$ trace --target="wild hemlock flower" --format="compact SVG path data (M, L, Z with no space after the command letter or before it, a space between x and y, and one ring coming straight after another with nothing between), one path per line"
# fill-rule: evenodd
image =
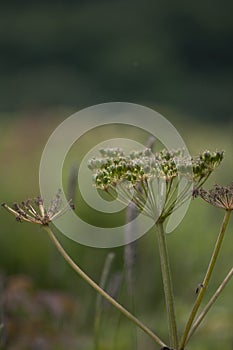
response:
M199 190L199 194L201 198L212 205L226 210L229 211L233 210L233 181L230 185L226 186L221 186L217 184L211 189L207 191L202 188Z
M219 165L223 159L224 152L213 152L206 150L198 156L192 159L193 167L194 181L195 181L198 188L205 182L210 175Z
M149 147L141 151L134 151L126 156L121 148L109 148L100 150L101 158L94 158L90 160L88 166L92 171L94 175L94 181L96 188L103 190L119 200L127 204L131 201L146 215L152 218L159 217L162 221L171 214L173 210L183 204L190 194L190 187L193 183L196 190L202 185L213 171L221 162L223 158L223 152L215 152L205 151L191 160L186 156L183 149L171 150L165 149L154 154ZM181 193L178 194L178 186L183 177L186 183Z
M21 222L25 221L37 224L44 226L48 225L51 221L58 217L62 215L71 208L73 209L74 207L70 200L67 204L69 205L59 209L61 206L61 191L59 190L55 197L51 202L50 206L46 209L44 205L43 199L40 197L35 198L24 201L19 205L18 203L14 203L12 207L9 207L6 203L2 203L2 206L9 212L15 216L17 221Z

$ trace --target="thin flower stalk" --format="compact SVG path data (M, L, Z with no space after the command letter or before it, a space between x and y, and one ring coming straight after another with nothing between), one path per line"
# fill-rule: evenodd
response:
M195 302L188 320L183 334L179 348L181 350L183 350L185 346L187 343L188 336L194 320L201 303L204 296L215 265L222 243L226 230L230 217L231 211L226 211L225 214L221 228L210 260L204 279L202 283Z
M190 192L193 184L194 184L196 192L213 171L221 162L223 158L223 152L214 152L206 151L194 158L190 159L185 156L184 151L179 149L170 151L165 149L154 154L148 148L142 151L132 152L127 157L122 150L118 148L100 150L101 158L94 158L89 161L89 168L93 171L95 187L103 190L108 193L115 191L123 186L125 190L125 194L126 204L129 204L129 199L135 204L139 211L150 217L154 220L157 230L158 241L165 298L169 327L170 346L178 350L178 341L173 292L166 240L165 234L163 228L163 224L165 220L171 213L182 205L191 194ZM185 185L180 194L178 192L179 186L182 180L185 180ZM132 190L134 193L132 197Z
M196 191L195 196L199 196L208 203L218 208L225 210L225 214L220 233L216 242L214 250L207 270L205 278L198 292L199 293L187 323L186 328L183 334L180 347L182 349L189 340L191 336L195 331L199 324L202 320L207 312L214 302L216 297L218 296L222 289L222 285L220 285L219 289L204 309L200 316L193 325L195 317L204 295L216 261L222 242L230 216L231 212L233 209L233 182L229 186L221 186L216 184L213 188L208 191L202 188ZM223 280L223 287L225 286L225 282ZM228 276L225 280L228 281Z
M15 216L17 221L20 222L26 221L31 223L38 224L47 232L51 240L58 250L63 257L77 274L82 278L97 292L131 321L140 328L158 344L163 347L167 345L152 331L133 315L119 303L106 292L83 271L71 258L64 249L53 233L49 225L51 221L59 216L64 214L67 210L73 208L71 201L68 202L68 206L66 206L59 210L61 203L61 191L59 191L55 198L51 203L50 207L45 209L44 203L41 197L37 197L36 199L32 200L28 200L19 205L15 203L12 208L5 203L1 205L9 212Z
M140 328L158 344L161 346L166 346L166 344L153 332L139 320L126 309L106 292L95 282L74 262L64 249L53 233L49 226L43 226L52 241L56 247L63 257L68 263L76 273L78 273L80 277L84 280L97 292L126 317Z
M227 275L218 288L214 294L204 308L194 323L190 331L187 341L189 341L191 337L199 326L205 317L208 312L219 296L230 280L233 275L233 267L232 267Z
M174 299L172 281L168 253L165 233L163 227L163 223L159 222L156 225L159 250L160 256L161 268L164 290L166 307L167 311L168 321L169 326L170 346L174 349L178 349L178 337L176 319L175 312Z
M188 182L182 192L176 196L177 190L178 192L178 187L179 183L177 181L177 183L174 187L174 188L172 192L169 196L165 202L165 207L164 205L163 213L160 215L165 218L164 219L170 215L175 210L176 210L185 203L188 198L190 194L189 189L190 189L190 185Z

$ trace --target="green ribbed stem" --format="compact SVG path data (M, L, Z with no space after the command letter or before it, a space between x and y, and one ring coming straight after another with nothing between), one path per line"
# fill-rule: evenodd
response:
M184 350L184 348L187 343L187 339L195 317L203 298L211 277L212 272L216 263L217 258L221 247L224 236L229 220L231 212L232 211L226 211L225 214L219 234L212 254L210 262L208 266L206 274L202 283L197 297L190 315L185 328L181 341L179 348L180 350Z
M230 280L232 278L233 274L233 266L216 291L212 297L206 305L201 313L193 324L188 337L187 340L188 342L189 340L199 326L202 321L208 312L219 296Z
M158 243L159 247L160 259L162 276L164 291L166 307L169 327L170 347L174 349L178 349L178 340L176 320L175 313L174 300L172 283L170 267L168 254L165 231L164 233L163 223L160 222L156 223Z

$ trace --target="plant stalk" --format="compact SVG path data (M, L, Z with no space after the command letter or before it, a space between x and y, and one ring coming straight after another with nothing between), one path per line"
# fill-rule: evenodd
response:
M197 297L186 325L181 341L179 348L181 350L183 350L185 346L187 343L187 339L194 320L205 293L206 290L211 277L212 272L216 263L216 262L221 246L230 216L231 212L230 210L226 211L224 217L218 237L208 266L206 273Z
M233 275L233 266L216 291L212 297L206 305L201 313L194 323L190 331L187 341L189 341L189 340L200 324L206 315L209 310L212 306L227 284L230 280Z
M176 320L175 313L174 300L172 282L170 268L168 253L167 247L166 238L162 222L156 223L158 241L160 257L161 268L162 276L164 291L166 305L169 327L170 347L174 349L178 349L178 338Z
M135 324L140 328L158 344L163 347L167 346L166 345L159 337L146 326L126 309L107 293L96 283L74 262L64 249L53 233L49 226L43 226L43 227L56 247L63 257L65 259L75 272L79 274L81 278L82 278L96 291L124 315Z

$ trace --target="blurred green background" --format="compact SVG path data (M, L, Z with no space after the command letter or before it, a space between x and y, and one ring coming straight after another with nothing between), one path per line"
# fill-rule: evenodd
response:
M233 3L228 0L186 2L181 0L177 1L146 0L106 1L75 0L63 1L11 1L1 3L0 23L1 27L0 36L1 55L0 60L0 109L4 111L24 109L28 110L56 106L72 106L76 109L105 101L129 101L153 106L165 105L198 118L221 119L228 119L232 118L233 56L232 40L233 26L232 19Z
M0 184L0 201L10 203L39 195L38 171L41 154L48 138L55 128L71 114L85 107L102 102L119 101L138 103L153 108L170 120L182 136L192 155L206 149L223 149L226 153L223 164L209 180L206 188L217 182L224 184L232 182L233 156L232 124L233 50L232 42L233 30L232 14L233 5L232 1L198 1L194 2L176 1L69 1L11 1L0 4L0 159L1 163ZM74 349L93 350L93 331L95 300L96 294L73 273L55 250L42 230L29 224L19 224L2 209L0 214L0 264L1 322L9 324L7 330L0 330L1 349L21 350ZM202 279L224 213L198 200L193 201L185 218L176 231L168 237L177 305L177 316L181 331L195 296L195 289ZM155 234L151 231L137 242L136 267L135 311L137 315L166 339L166 325L157 247ZM233 345L232 330L233 326L232 293L233 287L231 282L188 348L192 350L226 349L231 350ZM101 328L101 350L138 349L158 349L147 337L138 331L136 344L136 330L115 311L104 304ZM99 280L104 262L109 250L85 247L71 241L56 231L64 246L95 280ZM233 239L231 222L208 295L216 288L231 266ZM64 179L66 186L69 176L70 166L76 166L81 160L85 150L91 147L100 139L88 136L79 141L67 164ZM123 247L112 249L116 253L110 275L114 278L124 271ZM118 297L129 309L133 306L127 291L123 273ZM118 130L108 130L107 138L129 136L129 130L122 128ZM57 306L51 309L44 301L46 292ZM147 135L137 135L142 142L146 142ZM80 200L78 195L74 203L78 208Z

